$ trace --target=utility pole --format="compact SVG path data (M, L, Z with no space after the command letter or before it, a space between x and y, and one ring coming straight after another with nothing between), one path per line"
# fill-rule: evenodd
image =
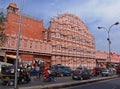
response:
M25 0L21 0L20 10L19 17L19 22L18 26L19 24L18 29L18 36L16 50L16 60L15 73L15 80L14 89L18 89L18 73L17 69L18 71L18 66L19 54L20 40L21 30L22 16L23 2Z

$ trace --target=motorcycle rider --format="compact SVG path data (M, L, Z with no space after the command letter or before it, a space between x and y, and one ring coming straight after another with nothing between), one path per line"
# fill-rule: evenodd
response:
M51 70L49 69L51 68L45 68L44 71L43 75L44 73L44 78L42 79L50 81L53 80L54 82L54 77Z
M49 73L46 67L43 71L44 79L48 77Z

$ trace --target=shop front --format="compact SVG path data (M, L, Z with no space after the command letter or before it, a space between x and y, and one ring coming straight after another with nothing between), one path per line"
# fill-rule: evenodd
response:
M6 54L6 57L4 58L7 58L7 61L5 62L10 63L14 65L15 65L16 61L16 55L10 54ZM18 58L19 58L19 57L18 56Z
M35 56L34 59L35 64L38 66L43 67L47 67L47 68L51 66L51 57L49 56L44 56L38 55L40 56Z
M1 50L0 51L0 62L4 62L4 60L5 52Z
M19 65L22 66L26 67L31 66L35 65L34 64L34 60L33 62L34 56L33 55L27 54L20 54Z

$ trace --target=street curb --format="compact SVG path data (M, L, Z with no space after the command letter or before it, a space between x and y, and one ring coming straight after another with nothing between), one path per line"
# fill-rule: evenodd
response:
M110 76L108 77L104 77L92 79L85 80L79 81L70 82L64 83L53 84L45 85L36 86L28 87L22 87L18 89L56 89L68 87L73 86L85 84L90 83L101 81L109 79L117 78L120 77L120 76Z

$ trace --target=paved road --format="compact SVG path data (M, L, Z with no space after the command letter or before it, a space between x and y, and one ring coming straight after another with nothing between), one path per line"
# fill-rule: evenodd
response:
M116 79L112 79L99 82L87 84L78 86L71 87L65 88L63 89L120 89L120 78L114 78Z
M48 82L44 82L40 79L35 77L33 78L32 78L31 82L27 84L22 84L18 86L20 87L28 87L32 86L45 85L54 84L58 83L62 83L75 81L77 80L72 80L71 76L67 77L67 76L63 77L55 77L55 80L57 81ZM0 89L11 89L12 88L13 89L15 87L13 86L6 86L0 85ZM95 78L97 78L96 76ZM98 77L99 77L99 76L98 75Z
M44 82L40 79L35 77L33 78L32 79L30 83L26 84L20 84L19 87L28 87L32 86L43 85L52 84L64 82L74 81L76 80L72 80L71 76L69 77L65 76L67 77L56 77L55 80L57 81L48 82ZM0 89L7 89L14 88L14 86L4 86L0 84Z

